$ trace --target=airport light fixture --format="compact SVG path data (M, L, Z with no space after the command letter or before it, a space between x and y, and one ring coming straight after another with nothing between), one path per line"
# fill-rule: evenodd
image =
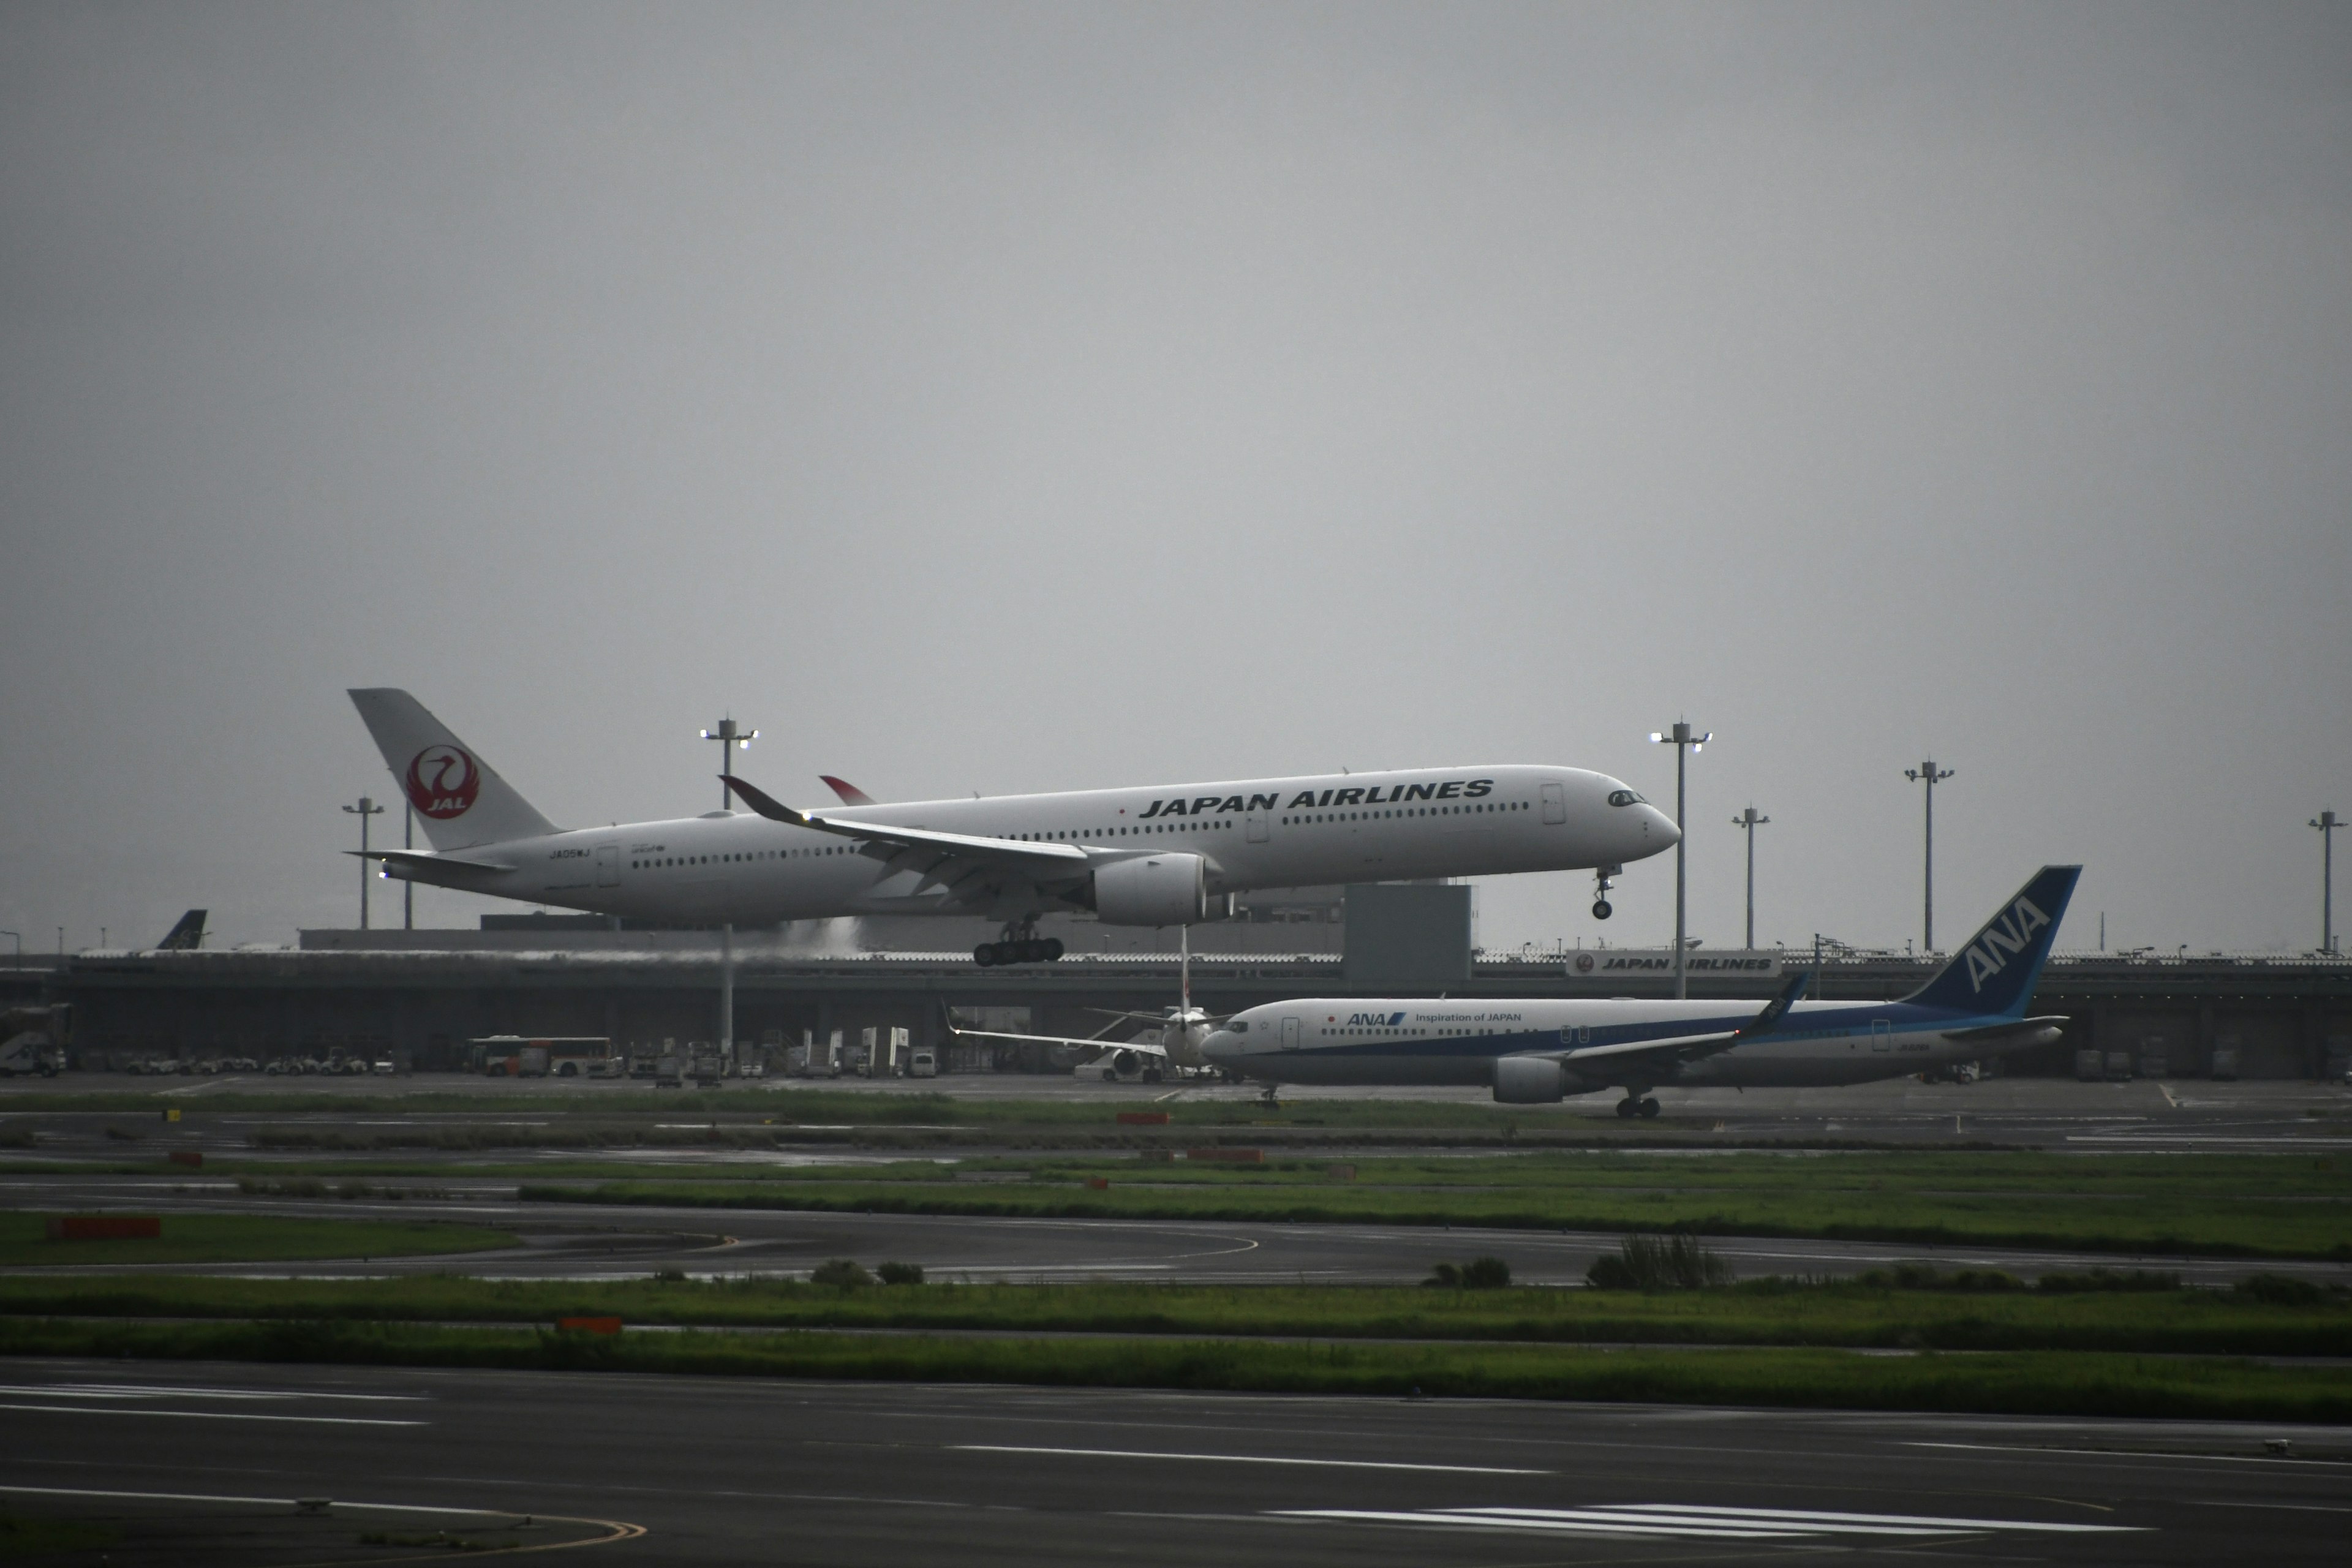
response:
M1740 827L1746 835L1746 899L1745 949L1751 952L1755 950L1754 898L1756 827L1769 823L1769 816L1759 816L1751 804L1738 816L1732 819L1734 826Z
M719 742L722 752L721 779L722 788L722 808L731 810L731 786L727 781L731 773L733 753L737 748L747 746L761 734L757 730L741 731L730 716L722 719L716 729L705 729L700 731L700 739Z
M1685 842L1683 834L1685 795L1685 760L1688 753L1701 749L1711 737L1711 732L1695 733L1689 722L1678 721L1667 731L1650 733L1652 743L1672 743L1676 749L1676 809L1675 820L1678 832L1675 852L1676 879L1674 955L1675 995L1678 1000L1686 997L1685 888Z
M1932 934L1933 923L1933 792L1936 784L1955 775L1955 770L1940 769L1935 762L1927 759L1916 769L1906 769L1906 780L1926 783L1924 899L1922 953L1931 953L1936 951Z
M2323 842L2323 954L2332 956L2336 952L2332 926L2332 835L2343 823L2332 810L2326 810L2306 825L2321 832Z
M373 803L370 797L362 795L355 805L344 805L341 810L359 816L361 831L360 866L361 871L361 910L360 930L366 931L370 925L369 912L371 871L368 862L369 837L369 817L384 814L384 808Z

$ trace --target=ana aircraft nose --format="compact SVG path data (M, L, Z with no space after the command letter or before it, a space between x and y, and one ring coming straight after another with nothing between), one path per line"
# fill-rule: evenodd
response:
M1670 817L1654 805L1645 805L1643 808L1649 820L1649 831L1645 837L1645 842L1658 850L1673 847L1681 838L1682 833Z
M1229 1064L1243 1054L1242 1039L1230 1029L1218 1029L1210 1034L1201 1046L1201 1054L1205 1060L1221 1066Z

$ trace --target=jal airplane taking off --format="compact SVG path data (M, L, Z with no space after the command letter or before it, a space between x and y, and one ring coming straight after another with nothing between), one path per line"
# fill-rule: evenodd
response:
M1336 1085L1485 1084L1506 1103L1540 1103L1620 1087L1619 1116L1657 1116L1654 1086L1813 1087L1854 1084L2055 1042L2065 1017L2025 1016L2025 1009L2080 873L2079 866L2043 867L1923 988L1897 1001L1798 1002L1811 976L1801 973L1759 1012L1718 1001L1579 1000L1465 1001L1309 999L1255 1006L1232 1016L1199 1047L1206 1064L1267 1083Z
M560 830L404 690L362 688L349 693L421 822L433 850L369 849L387 876L478 893L652 921L752 923L867 914L981 915L1002 922L1002 939L974 950L981 965L1048 961L1061 956L1061 942L1034 934L1045 913L1088 911L1108 924L1161 927L1223 918L1234 893L1271 887L1581 869L1597 872L1595 916L1607 919L1609 879L1624 864L1669 848L1680 837L1672 820L1614 778L1577 769L1526 764L1427 769L809 809L785 806L738 778L727 782L751 812Z

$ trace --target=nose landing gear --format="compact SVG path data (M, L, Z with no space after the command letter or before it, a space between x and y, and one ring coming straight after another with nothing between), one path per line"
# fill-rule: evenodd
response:
M1612 878L1622 873L1622 866L1612 865L1596 868L1595 900L1591 907L1591 914L1597 920L1605 921L1612 917L1613 909L1607 897L1613 886Z

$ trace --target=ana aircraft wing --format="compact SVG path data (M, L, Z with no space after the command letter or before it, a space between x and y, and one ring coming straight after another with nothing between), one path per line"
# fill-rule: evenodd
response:
M859 841L861 852L887 863L892 870L919 873L919 891L938 886L961 901L978 903L1012 877L1044 887L1076 882L1087 873L1096 858L1077 845L965 835L861 820L845 820L785 805L739 778L721 774L730 790L764 818Z
M1808 986L1811 973L1800 973L1747 1024L1738 1029L1586 1047L1559 1054L1557 1059L1571 1067L1593 1062L1654 1053L1682 1062L1714 1055L1769 1032Z

